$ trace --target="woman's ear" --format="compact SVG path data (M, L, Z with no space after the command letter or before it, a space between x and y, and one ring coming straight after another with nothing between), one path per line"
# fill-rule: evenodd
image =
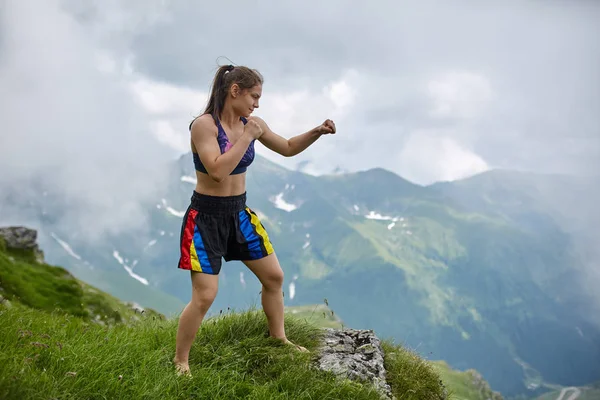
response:
M235 98L238 96L240 92L240 88L238 84L234 83L235 84L232 84L230 89L230 93L233 98Z

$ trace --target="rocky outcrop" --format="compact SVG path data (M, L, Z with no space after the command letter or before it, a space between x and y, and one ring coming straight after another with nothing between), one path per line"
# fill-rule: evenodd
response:
M383 399L395 399L386 380L386 371L384 365L384 355L380 341L372 330L338 329L327 328L320 348L317 363L319 368L326 371L330 371L340 377L371 384L377 389Z
M6 227L0 228L0 237L4 238L5 245L8 249L25 250L31 250L35 256L36 260L40 263L44 261L44 255L37 242L37 232L36 230L20 226L15 226L11 227Z
M503 396L499 393L492 390L489 385L488 382L484 380L481 374L475 370L471 369L466 371L471 377L471 384L478 389L481 396L487 399L492 400L503 400Z

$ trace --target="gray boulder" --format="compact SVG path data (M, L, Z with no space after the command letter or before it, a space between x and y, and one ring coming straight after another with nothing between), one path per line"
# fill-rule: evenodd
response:
M324 337L318 350L319 354L317 362L319 369L332 372L339 377L372 384L378 391L383 399L395 399L386 380L386 371L384 365L384 355L380 341L372 330L338 329L326 328Z
M37 232L36 230L20 226L13 226L11 227L6 227L0 228L0 235L4 240L7 248L12 249L27 250L31 250L33 251L38 262L44 262L44 256L42 251L39 247L37 241Z

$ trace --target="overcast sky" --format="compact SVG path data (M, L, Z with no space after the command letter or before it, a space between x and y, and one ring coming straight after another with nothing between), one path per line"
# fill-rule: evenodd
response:
M488 168L501 167L550 172L585 173L598 164L600 153L600 23L600 1L504 1L500 2L442 1L352 3L339 1L253 2L251 7L240 8L240 2L226 1L199 5L191 1L156 2L154 7L132 7L128 13L139 16L146 10L153 25L137 30L126 24L127 45L119 44L116 57L129 57L133 69L147 80L144 99L167 114L160 126L160 134L176 151L188 150L186 125L191 115L201 110L218 56L226 56L235 63L256 68L265 74L264 99L257 115L263 116L275 131L289 138L329 118L335 118L340 134L324 138L302 156L287 160L262 152L270 158L292 166L305 159L311 161L309 172L324 173L338 166L350 170L384 166L417 183L459 178ZM116 15L89 9L80 11L80 20L99 27ZM202 101L194 102L193 93L198 91ZM156 82L168 85L157 92Z
M308 173L329 173L337 167L351 171L384 166L417 184L456 179L491 168L513 168L543 172L588 173L600 170L600 43L600 2L596 1L375 1L371 2L311 1L293 2L243 1L139 0L124 2L116 0L1 0L0 5L0 165L3 182L26 179L30 174L55 168L56 185L85 206L113 208L114 204L130 204L116 220L136 220L135 202L152 194L145 170L189 151L188 122L205 107L207 91L218 63L232 62L258 69L266 76L259 114L278 133L288 138L320 124L326 118L334 118L339 133L323 138L302 154L289 160L259 148L259 153L292 168L303 162Z

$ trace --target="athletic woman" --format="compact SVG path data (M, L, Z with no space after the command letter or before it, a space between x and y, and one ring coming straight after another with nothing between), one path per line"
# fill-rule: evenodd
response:
M268 322L269 334L300 351L308 350L287 340L284 328L284 309L282 289L284 275L266 230L257 216L246 204L246 172L255 157L254 143L257 139L267 148L286 157L294 156L305 150L324 134L336 134L335 124L329 119L322 124L302 134L286 139L274 133L262 119L250 115L258 107L262 92L263 79L258 71L242 66L227 65L219 68L214 79L207 107L202 115L194 119L190 125L192 154L197 176L197 184L191 198L191 202L183 218L180 241L180 256L178 268L191 271L192 297L180 316L176 340L176 353L173 361L179 374L190 374L188 360L190 349L204 317L215 298L218 288L218 276L223 261L240 260L253 272L262 284L261 303Z

